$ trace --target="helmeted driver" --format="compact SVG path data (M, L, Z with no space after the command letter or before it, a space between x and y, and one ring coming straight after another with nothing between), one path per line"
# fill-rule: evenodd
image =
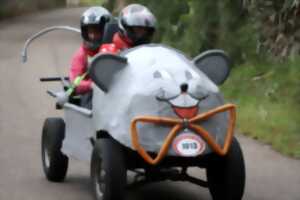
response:
M113 44L105 44L101 46L100 52L104 52L117 53L122 50L144 44L150 43L152 39L154 33L156 29L156 18L148 8L142 5L138 4L130 4L123 9L120 13L118 20L118 32L114 34L113 39Z

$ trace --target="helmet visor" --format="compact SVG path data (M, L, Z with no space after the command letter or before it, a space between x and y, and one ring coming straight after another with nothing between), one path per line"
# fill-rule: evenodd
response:
M152 28L146 27L134 26L132 27L127 27L129 28L128 33L129 33L129 37L135 45L150 43L152 39L154 31L154 29Z
M90 42L94 42L101 41L103 33L103 32L102 28L97 25L90 25L88 26L87 27L87 35L88 39Z

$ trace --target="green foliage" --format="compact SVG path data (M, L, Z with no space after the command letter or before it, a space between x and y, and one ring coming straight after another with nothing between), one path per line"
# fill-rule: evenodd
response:
M86 6L98 6L103 5L104 1L105 0L80 0L80 4Z
M262 51L266 51L270 53L275 58L284 59L291 56L299 55L300 51L300 23L299 19L300 13L300 0L269 0L265 1L253 0L248 6L250 12L254 22L258 29L260 37L259 40Z
M140 3L149 7L154 12L158 19L158 26L159 34L155 40L166 43L187 53L191 56L195 56L205 50L215 48L220 48L225 50L238 62L243 61L251 57L257 57L256 52L256 36L253 29L238 0L218 0L214 1L208 0L189 0L185 1L179 0L160 0L159 3L154 0L138 0L131 2Z

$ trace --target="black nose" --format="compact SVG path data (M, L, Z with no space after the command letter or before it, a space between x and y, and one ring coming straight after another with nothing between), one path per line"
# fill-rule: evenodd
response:
M184 83L180 85L181 91L182 92L187 92L188 88L188 84L186 83Z

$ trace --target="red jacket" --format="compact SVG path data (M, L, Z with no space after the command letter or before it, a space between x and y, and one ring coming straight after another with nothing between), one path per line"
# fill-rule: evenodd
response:
M125 38L120 35L119 33L115 33L113 37L113 43L103 44L101 47L99 52L104 53L109 53L116 54L125 49L132 47L131 42Z
M73 57L69 74L70 81L73 82L76 78L77 77L83 75L87 70L88 63L89 57L91 58L100 52L101 53L109 53L116 54L120 51L124 49L130 48L131 46L129 41L127 41L118 34L120 33L116 33L113 37L113 43L107 44L103 44L99 49L95 51L91 51L84 47L84 44L81 45L79 49L75 54ZM91 88L92 81L87 75L86 78L80 82L80 85L76 87L76 94L83 94L88 92L92 89Z

